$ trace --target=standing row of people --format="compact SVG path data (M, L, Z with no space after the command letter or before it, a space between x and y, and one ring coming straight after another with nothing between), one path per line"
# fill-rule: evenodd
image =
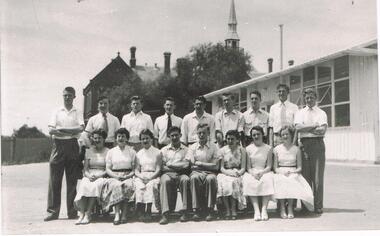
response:
M106 131L105 145L109 147L113 146L115 142L115 131L124 126L130 135L128 143L136 151L142 149L143 143L139 137L142 130L150 130L153 135L152 141L156 147L167 147L170 141L167 131L172 127L179 127L182 134L180 140L185 146L197 143L200 139L196 127L200 124L207 124L211 134L207 140L207 144L217 142L219 148L223 147L228 141L226 134L234 129L242 138L240 141L244 146L248 146L254 138L251 134L253 126L260 126L263 130L261 138L271 146L281 143L281 128L287 125L295 125L297 133L295 140L300 136L304 151L302 167L298 167L297 172L302 171L309 183L313 188L315 196L315 211L321 213L323 198L323 186L324 152L323 136L327 126L327 118L325 113L316 106L316 93L312 90L306 90L304 94L305 101L307 106L299 112L297 106L287 101L289 90L288 85L280 84L277 88L279 102L271 106L269 114L260 109L261 94L257 91L250 92L251 107L243 114L233 108L232 98L231 94L222 94L224 109L216 114L215 118L204 111L207 101L202 97L197 97L194 101L195 111L185 116L183 120L173 114L175 107L174 99L170 98L166 99L164 104L165 114L157 118L154 125L150 116L142 112L142 102L140 97L134 96L131 100L131 112L123 117L121 124L118 119L108 112L109 99L101 96L98 103L99 113L90 119L85 129L81 116L72 104L75 97L75 90L70 87L64 89L64 108L59 109L54 115L49 127L55 143L50 164L50 173L48 207L48 215L44 220L50 220L58 218L60 202L60 193L63 170L70 173L68 185L72 186L78 176L78 147L74 148L69 147L71 143L75 143L80 133L85 130L79 143L88 145L88 137L92 132L101 128ZM70 189L72 195L68 194L68 213L70 218L76 215L72 201L75 196L75 187ZM148 176L154 176L155 171L150 170L154 168L147 168ZM198 174L201 183L205 181L203 175ZM208 169L214 167L206 165ZM143 189L146 185L141 185Z

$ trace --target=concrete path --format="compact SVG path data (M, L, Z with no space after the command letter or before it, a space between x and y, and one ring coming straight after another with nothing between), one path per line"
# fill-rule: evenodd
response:
M157 222L149 223L133 222L123 225L115 226L110 222L99 221L88 225L78 226L74 225L75 220L66 219L65 188L62 193L62 208L59 220L48 222L42 221L45 215L47 194L48 176L48 163L43 163L12 166L2 166L2 233L7 234L70 234L129 233L200 233L268 231L289 231L352 230L380 230L380 165L372 165L328 163L326 167L325 180L325 205L324 214L320 216L313 215L307 216L298 215L292 220L282 220L273 209L270 213L270 220L265 222L254 222L252 218L241 219L234 221L194 222L180 223L176 217L171 224L161 226ZM275 207L272 203L271 208Z

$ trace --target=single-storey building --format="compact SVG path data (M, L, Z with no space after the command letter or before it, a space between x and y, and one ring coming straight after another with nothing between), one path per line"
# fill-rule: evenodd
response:
M212 102L212 113L214 114L222 108L221 95L227 92L235 94L236 107L243 112L250 106L249 94L253 90L259 90L262 94L262 109L268 111L271 105L277 102L276 86L280 83L286 83L290 88L289 100L302 108L304 104L302 94L303 88L314 87L318 94L318 106L328 114L328 129L325 137L326 149L326 156L328 160L351 160L376 163L380 163L380 141L379 118L379 95L377 39L368 42L315 59L298 65L294 65L282 70L265 74L237 84L206 94L206 99Z

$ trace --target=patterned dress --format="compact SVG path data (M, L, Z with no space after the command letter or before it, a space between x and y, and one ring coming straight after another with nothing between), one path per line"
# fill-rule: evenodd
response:
M273 172L267 172L258 180L252 175L248 172L246 172L243 177L243 192L244 196L269 196L274 194L273 176ZM246 147L247 155L247 160L249 157L252 166L247 166L247 170L253 169L253 171L259 171L265 169L267 161L268 156L268 152L271 150L271 146L264 144L258 147L253 143Z
M84 176L77 186L77 194L74 201L75 207L79 209L78 204L82 199L82 197L94 197L99 198L101 194L101 191L105 181L105 178L102 177L98 178L94 181L90 181L90 179ZM105 159L109 148L104 148L102 152L95 152L95 148L91 148L86 151L85 157L85 161L88 161L89 168L88 172L91 174L97 175L101 174L105 172L106 163Z
M113 178L107 178L103 186L100 201L101 206L104 211L109 211L111 207L125 200L132 201L134 200L134 193L135 188L133 178L130 178L123 181ZM106 159L106 163L111 166L111 171L129 174L134 168L135 164L136 152L131 147L127 146L122 150L117 146L108 151Z
M242 177L235 177L231 176L221 173L217 174L217 181L218 185L217 196L219 198L225 196L231 196L238 201L238 207L240 210L246 208L246 199L243 194L243 190ZM238 146L236 150L232 151L229 146L224 146L219 152L219 156L224 162L224 169L235 169L240 170L242 162L242 156L244 151L243 147Z
M155 177L157 178L151 180L146 184L139 178L135 178L136 192L136 203L152 203L154 202L157 209L160 209L159 196L159 191L158 184L159 186L160 177ZM137 154L137 159L140 165L140 174L147 177L152 175L156 170L156 165L159 160L160 156L160 150L152 146L148 149L142 148Z
M287 176L283 175L289 171L293 171L297 168L296 157L298 151L299 153L299 148L294 145L288 150L282 143L274 148L274 154L277 155L279 168L277 168L277 172L274 176L274 181L275 191L274 198L279 199L300 199L304 204L308 210L313 211L314 209L313 203L314 203L313 193L310 186L301 174L297 173L293 173Z

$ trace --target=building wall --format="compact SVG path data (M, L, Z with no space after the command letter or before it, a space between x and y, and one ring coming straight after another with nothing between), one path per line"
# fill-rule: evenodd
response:
M379 101L377 56L349 56L349 80L350 126L342 127L332 127L328 128L325 138L326 150L326 158L329 160L350 160L370 162L380 162L380 142L379 119L379 108L378 103ZM262 92L262 107L268 107L277 101L276 87L280 82L280 78L273 78L269 80L258 82L245 88L248 95L254 88ZM212 100L212 113L214 114L220 109L217 98L215 96ZM283 76L282 81L289 84L289 75L298 75L302 76L302 70L295 71L288 75ZM333 68L333 59L316 65L316 67L321 66L329 66ZM332 78L333 84L331 89L334 90L334 78ZM333 114L331 119L334 119L334 109L332 109ZM247 102L249 108L250 104L249 98ZM230 91L237 93L238 91ZM332 69L332 76L334 74Z

